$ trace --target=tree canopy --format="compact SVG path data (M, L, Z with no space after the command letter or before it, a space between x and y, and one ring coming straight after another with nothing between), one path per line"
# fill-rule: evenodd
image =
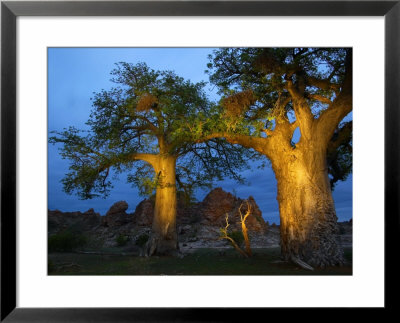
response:
M315 266L338 265L343 263L343 251L335 236L337 229L337 218L332 193L332 189L337 181L345 178L351 170L351 121L344 122L344 118L352 111L352 48L222 48L212 53L208 66L211 82L217 86L221 95L218 127L214 127L214 121L210 123L210 127L204 126L203 136L210 138L225 138L228 142L251 148L270 159L277 180L280 217L281 248L283 257L296 263L305 268L311 268L310 264ZM300 141L294 140L295 129L299 129Z
M222 111L219 131L234 136L245 135L254 137L252 147L256 147L257 138L277 136L278 131L274 132L276 128L287 138L280 143L288 148L297 146L292 141L294 130L299 127L302 138L311 139L317 129L326 136L325 141L330 141L328 148L328 159L329 173L332 189L337 181L346 179L352 169L352 120L342 120L351 110L351 79L351 70L345 65L351 63L351 52L345 48L221 48L210 55L207 73L210 75L210 81L217 86L222 97L220 102ZM296 103L306 103L296 110ZM265 143L261 152L267 155ZM208 132L212 133L216 128L212 125ZM318 119L322 122L307 122ZM347 109L340 109L344 105Z
M178 76L173 71L154 71L145 64L119 63L112 73L116 87L96 93L93 98L93 109L87 124L90 130L80 131L73 127L57 133L49 141L62 144L61 155L71 161L70 171L63 180L64 188L67 193L77 192L82 199L91 198L96 194L107 195L112 186L110 177L128 171L128 181L139 187L142 194L156 193L152 235L147 248L149 256L154 253L167 254L179 250L176 228L176 201L177 189L182 191L189 200L197 187L209 186L214 178L221 179L227 175L241 181L239 170L246 166L246 160L264 155L270 160L277 180L280 215L281 246L284 257L304 266L313 265L320 266L342 264L343 252L335 237L337 219L331 189L338 180L345 179L351 170L351 122L343 119L352 111L352 50L348 48L222 48L212 53L208 67L211 82L218 87L221 99L216 105L210 102L203 91L205 83L193 83ZM293 136L296 129L300 129L300 141L294 142Z
M191 140L193 134L200 136L202 122L207 119L214 107L204 93L205 83L193 83L178 76L173 71L156 71L148 67L145 63L133 64L121 62L112 72L112 82L118 86L108 90L103 90L94 94L92 111L89 119L86 123L90 130L83 131L72 127L60 132L56 131L50 139L50 143L63 143L60 149L62 157L71 161L70 170L63 180L64 190L68 193L77 193L80 198L86 199L98 196L107 196L112 186L112 177L127 172L128 181L139 188L141 194L148 195L153 193L157 185L157 175L152 164L155 155L171 155L177 158L176 176L178 189L185 193L186 198L192 198L195 188L209 187L213 179L220 179L224 176L230 176L243 182L237 170L246 166L245 162L252 154L238 146L230 145L220 138L204 143L196 143Z

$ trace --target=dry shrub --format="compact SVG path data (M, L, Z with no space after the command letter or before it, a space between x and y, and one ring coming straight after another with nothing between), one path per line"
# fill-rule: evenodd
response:
M157 99L153 95L146 93L140 97L140 98L137 104L137 106L136 110L139 112L144 111L148 111L153 108L157 103Z
M233 117L239 116L255 102L255 98L252 90L247 90L245 91L236 93L222 100L222 104L225 110L225 114L228 116Z

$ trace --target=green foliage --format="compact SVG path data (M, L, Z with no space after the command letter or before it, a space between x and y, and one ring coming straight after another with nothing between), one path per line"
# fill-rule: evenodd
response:
M242 232L240 231L233 231L229 233L228 232L228 236L234 240L238 246L242 246L244 241L244 237Z
M69 171L62 181L65 192L69 194L76 193L81 199L88 199L98 196L107 196L112 188L112 179L122 173L128 173L127 178L129 182L138 187L141 195L151 196L159 185L154 169L155 165L148 160L153 156L172 156L177 158L177 187L190 197L196 189L210 187L213 179L221 179L227 175L238 180L243 180L237 173L254 154L239 146L231 145L221 139L212 139L208 143L204 143L204 125L218 129L219 125L218 109L207 98L204 91L204 83L193 83L178 76L173 71L155 71L143 63L133 64L120 62L111 73L116 87L108 91L104 90L94 94L92 99L93 107L90 117L86 124L90 130L82 131L72 127L60 132L55 131L48 141L53 144L61 144L60 149L61 156L70 161Z
M141 234L141 235L137 237L135 244L140 247L143 247L147 242L149 238L149 235L147 234Z
M337 130L333 136L328 147L327 156L330 179L331 188L334 189L335 185L338 181L342 181L346 180L348 176L352 171L352 122L350 121L342 124Z
M48 238L48 252L68 252L76 250L77 248L84 247L87 243L87 238L85 235L73 232L72 230L65 230L61 232L53 235Z
M157 177L154 170L152 166L146 162L138 161L135 169L132 173L128 174L127 179L128 183L130 183L134 186L139 188L139 195L149 197L154 194L158 184Z
M288 79L293 76L299 87L301 82L305 82L305 90L311 94L322 94L328 97L335 95L334 89L321 89L309 85L307 78L312 77L323 79L328 77L335 83L339 83L343 78L346 49L340 48L223 48L215 51L209 56L210 62L208 72L211 82L217 86L222 96L222 100L235 94L251 90L255 99L254 103L248 106L244 114L248 120L255 120L253 127L258 128L260 119L265 124L277 116L293 110L292 104L288 102L283 112L277 104L278 100L283 101L288 97L287 84ZM325 107L314 100L314 110L317 114Z
M121 234L119 234L116 239L117 246L122 247L120 246L125 246L129 240L129 237L125 235Z
M220 131L250 135L254 137L263 137L265 132L271 131L277 123L287 121L292 122L296 120L292 99L287 86L289 81L293 83L298 91L309 105L312 114L316 119L329 106L327 102L338 97L346 72L346 59L349 49L343 48L222 48L215 51L209 56L208 72L211 83L216 85L222 97L220 103L221 109L230 112L233 108L238 114L231 118L222 112L217 113L220 117L213 121L219 124ZM335 152L328 153L328 164L332 188L338 180L345 180L348 174L352 172L351 135L351 131L341 145L336 145ZM251 93L252 100L248 100L245 105L235 110L235 105L228 107L226 102L245 93ZM326 100L320 100L322 96ZM289 144L291 138L287 138Z

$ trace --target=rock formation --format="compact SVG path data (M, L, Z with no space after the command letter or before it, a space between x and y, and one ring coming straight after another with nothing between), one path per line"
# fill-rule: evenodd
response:
M225 218L228 213L229 224L236 230L240 230L240 219L239 208L241 208L242 213L245 213L247 209L247 203L243 200L234 196L230 193L224 191L220 188L216 188L209 193L201 203L200 210L201 218L200 223L206 225L221 227L225 227L226 222ZM265 233L267 229L267 226L263 218L260 210L253 197L248 198L249 205L251 209L251 213L246 222L248 230L252 232Z
M123 236L128 240L127 246L133 248L137 239L144 234L150 233L153 217L153 202L149 199L145 199L137 205L133 214L126 213L128 206L127 201L119 201L113 204L107 212L105 216L101 216L92 209L85 212L63 212L56 210L48 212L48 234L52 235L67 229L77 230L89 236L98 246L108 247L117 246L118 237ZM228 215L229 231L241 231L239 207L244 215L247 209L247 201L237 197L216 187L202 201L188 206L178 202L177 222L180 248L185 249L204 247L229 247L229 243L225 240L220 240L220 229L226 225L226 215ZM262 219L262 214L254 198L250 197L247 200L252 212L246 222L252 247L279 247L279 226L274 225L270 226ZM348 234L350 229L350 238L346 236L342 241L351 244L351 223L345 225L344 229Z
M127 214L126 211L128 209L128 205L126 201L120 201L113 204L102 219L102 225L109 228L120 227L130 223L132 223L132 215Z
M83 213L79 212L62 212L58 210L48 211L48 232L50 235L61 231L67 229L79 230L84 231L89 231L101 224L101 218L100 214L95 212L93 208L92 208Z
M133 215L133 219L134 223L138 226L151 227L153 218L153 203L149 199L145 199L138 204Z

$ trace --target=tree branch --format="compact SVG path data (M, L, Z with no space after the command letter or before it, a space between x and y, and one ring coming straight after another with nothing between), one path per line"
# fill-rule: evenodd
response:
M314 94L307 94L307 97L310 99L321 102L321 103L328 104L328 105L332 104L332 101L328 98L322 95Z
M135 118L145 121L146 123L145 125L146 129L150 130L154 133L153 134L157 135L159 132L160 131L159 128L154 125L149 119L144 116L138 115L135 114Z
M345 64L345 76L340 93L332 103L329 108L323 111L320 116L317 120L317 135L321 137L324 143L327 144L331 138L335 130L342 119L348 114L352 111L352 53L350 48L347 52Z
M229 237L228 232L229 223L228 218L228 214L226 214L226 224L225 228L220 228L221 235L219 239L225 239L231 242L231 243L236 250L242 255L246 258L250 257L248 255L248 254L241 249L234 240L233 238Z
M239 144L246 148L251 148L267 156L271 153L269 150L269 145L268 138L254 137L249 135L239 134L235 134L224 132L219 133L213 133L203 137L203 138L197 140L196 143L204 142L211 139L218 138L225 138L229 143L234 144Z
M352 131L352 121L348 121L343 127L338 130L337 135L338 136L335 135L333 136L337 138L331 138L333 139L329 141L328 148L327 150L328 154L333 152L337 150L343 143L349 140L349 136L351 135Z
M340 89L340 85L335 83L330 82L330 80L328 79L319 79L315 77L309 76L306 79L306 81L307 85L314 86L323 90L332 90L336 92L337 91Z
M296 116L296 120L300 129L303 139L310 140L312 136L312 129L314 118L309 105L305 99L304 95L301 94L291 80L287 80L287 88L290 95L292 97L293 107Z
M158 166L159 156L155 154L145 153L135 153L131 155L130 154L130 159L135 160L140 160L145 161L152 165L154 169L157 169Z

